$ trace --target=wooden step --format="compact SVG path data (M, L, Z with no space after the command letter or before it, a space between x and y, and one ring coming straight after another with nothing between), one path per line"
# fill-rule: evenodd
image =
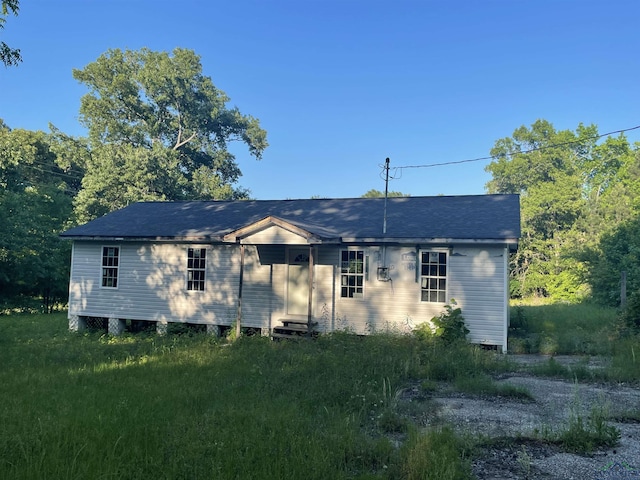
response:
M291 325L279 326L274 327L274 331L280 331L285 332L283 331L302 332L308 332L309 330L308 326L306 324L302 325L298 325L298 324L293 325L289 324Z
M284 326L303 326L307 327L309 325L312 327L317 325L317 322L312 322L310 323L305 320L295 320L281 319L278 321L282 322Z
M317 332L313 331L313 327L318 323L313 321L310 326L306 321L281 319L283 325L274 327L271 336L273 338L307 338L311 336L316 336Z

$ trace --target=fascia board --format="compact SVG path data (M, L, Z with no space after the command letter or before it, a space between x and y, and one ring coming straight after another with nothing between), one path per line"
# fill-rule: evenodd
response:
M154 237L137 237L115 236L64 236L60 236L63 240L80 241L97 241L140 242L148 242L183 243L225 243L218 237L191 237L187 236L171 237L162 237L158 236Z
M463 244L468 245L494 245L498 244L503 245L518 245L518 239L513 238L505 239L470 239L448 238L435 238L413 237L399 237L395 238L383 237L342 237L342 243L351 243L355 244L359 243L378 244L432 244L447 245L452 244L459 245Z
M272 226L277 226L296 235L297 235L304 239L309 243L321 243L321 239L316 235L314 233L296 226L280 218L273 216L268 216L258 221L250 224L249 224L223 236L223 241L235 243L253 234Z

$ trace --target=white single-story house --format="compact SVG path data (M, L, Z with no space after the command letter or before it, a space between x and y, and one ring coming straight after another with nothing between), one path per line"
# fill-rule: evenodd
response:
M509 255L516 250L520 233L520 211L518 195L473 195L465 196L236 201L139 202L62 233L62 237L73 241L69 299L69 326L75 330L83 328L89 318L104 318L115 335L124 329L127 320L155 322L160 331L170 322L204 324L212 333L238 322L270 336L310 330L321 333L344 329L360 334L383 330L407 331L441 313L452 298L462 310L471 342L494 346L506 352L509 315Z

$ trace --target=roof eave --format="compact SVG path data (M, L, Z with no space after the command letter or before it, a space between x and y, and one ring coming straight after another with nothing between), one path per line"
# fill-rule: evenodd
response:
M123 236L104 236L96 235L92 236L86 235L59 235L63 240L82 241L95 241L112 242L116 241L121 242L148 242L152 241L159 242L174 242L197 243L224 243L220 237L208 236Z
M391 238L387 237L353 237L319 238L313 234L305 238L309 244L327 245L348 244L393 245L406 244L429 245L507 245L512 252L518 248L518 238L474 239L446 238L402 237ZM81 241L126 242L173 242L196 243L238 243L242 238L229 233L223 237L205 236L153 236L144 237L138 236L134 237L118 236L94 236L60 235L64 240Z
M480 244L501 244L518 245L518 238L495 238L487 239L432 237L342 237L342 243L358 243L381 244L411 244L415 243L420 244L469 244L473 245Z

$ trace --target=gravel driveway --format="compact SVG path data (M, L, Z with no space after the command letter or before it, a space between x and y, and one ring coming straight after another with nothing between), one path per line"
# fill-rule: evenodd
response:
M624 385L575 383L568 381L535 377L522 373L502 377L498 382L526 388L534 397L535 401L524 401L512 398L471 396L458 393L437 393L431 398L437 404L437 419L447 421L460 431L483 435L497 440L494 446L485 448L479 458L474 459L473 470L478 479L549 479L576 480L632 478L640 478L640 425L637 421L609 422L620 430L620 444L614 448L598 450L586 456L564 453L556 446L537 440L543 431L558 430L565 426L571 412L577 412L586 419L593 408L607 408L612 418L619 418L631 412L640 413L640 389ZM535 356L509 356L522 363L534 363L538 361L545 361L545 357ZM566 363L574 361L571 357L561 358L555 357L556 361Z

